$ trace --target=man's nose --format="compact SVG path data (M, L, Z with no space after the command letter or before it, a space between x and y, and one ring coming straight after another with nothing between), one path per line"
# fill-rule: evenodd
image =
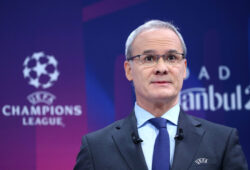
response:
M155 74L159 75L163 75L168 73L168 66L164 60L163 57L160 57L158 60L157 65L156 63L154 70L155 68Z

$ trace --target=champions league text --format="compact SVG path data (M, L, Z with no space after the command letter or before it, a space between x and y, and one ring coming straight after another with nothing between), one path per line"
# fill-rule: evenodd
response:
M32 106L34 105L29 106L23 105L25 106L15 105L4 105L2 108L2 113L3 115L8 117L10 116L15 117L13 116L18 116L22 117L22 125L25 126L65 126L63 122L63 116L78 116L82 115L82 110L81 105L72 105L74 106L67 105L61 106L63 105L50 106L46 105L40 106L42 105Z

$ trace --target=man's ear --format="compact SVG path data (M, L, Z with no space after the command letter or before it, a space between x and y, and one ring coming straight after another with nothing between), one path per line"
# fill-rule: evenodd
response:
M124 63L124 67L126 78L130 81L132 81L133 80L132 76L132 72L131 63L128 63L130 62L126 60Z
M185 79L187 76L187 61L186 58L184 62L186 63L184 63L185 67L183 78Z

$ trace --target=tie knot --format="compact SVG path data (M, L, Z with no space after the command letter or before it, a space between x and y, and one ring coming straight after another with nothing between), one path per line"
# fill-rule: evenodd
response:
M162 128L166 128L167 120L163 118L159 117L155 118L153 118L149 120L151 123L152 124L157 128L159 129Z

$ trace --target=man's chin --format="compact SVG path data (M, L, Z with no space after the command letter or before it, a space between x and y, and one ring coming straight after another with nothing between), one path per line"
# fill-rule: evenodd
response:
M158 101L161 102L159 101L164 102L171 102L172 100L176 100L178 97L178 95L174 94L165 93L161 93L159 94L153 95L152 97L154 101Z

